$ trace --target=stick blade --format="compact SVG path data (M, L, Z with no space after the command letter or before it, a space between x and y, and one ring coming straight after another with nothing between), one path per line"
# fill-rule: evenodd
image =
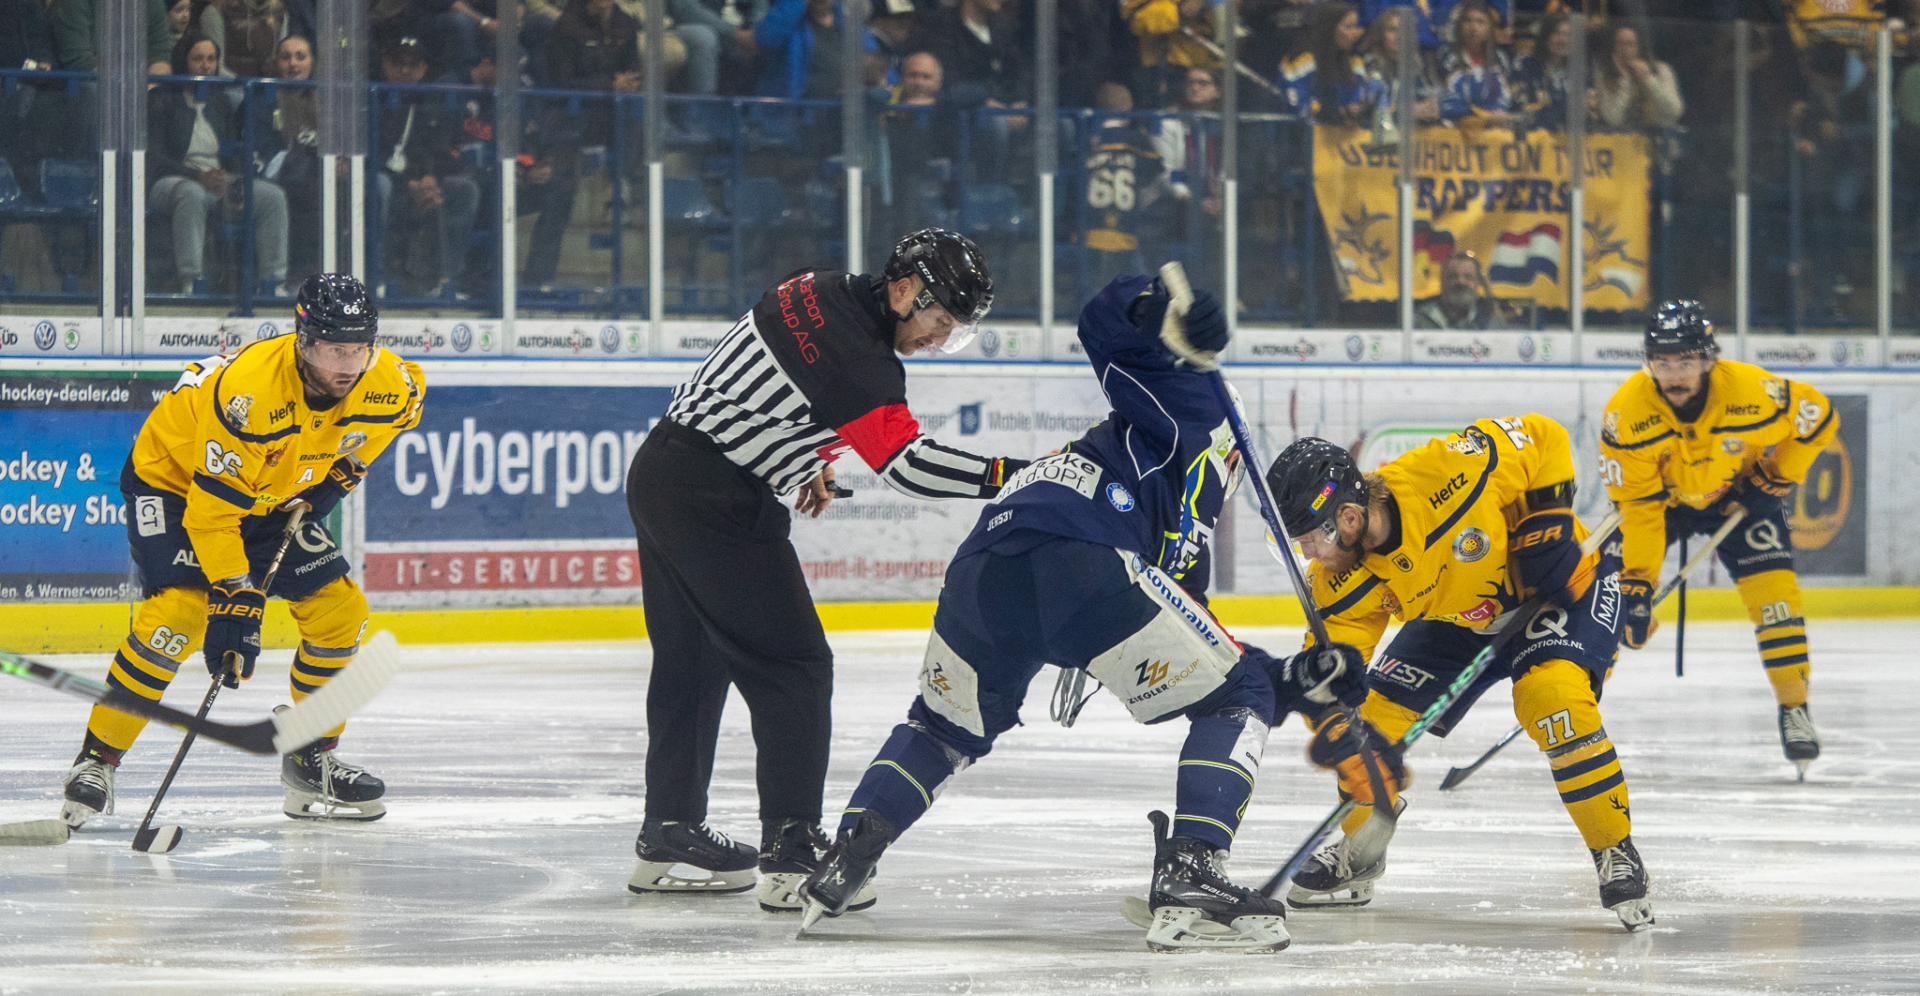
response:
M284 754L309 744L343 722L381 692L401 665L399 643L391 633L383 630L368 640L355 660L315 694L272 718L274 751Z
M1439 790L1444 791L1450 790L1462 783L1473 772L1473 768L1454 767L1450 769L1439 785Z
M5 824L0 824L0 846L47 846L67 843L72 829L61 819L46 819Z
M132 845L134 850L146 853L164 854L169 853L177 846L182 836L182 827L175 825L168 825L136 832Z

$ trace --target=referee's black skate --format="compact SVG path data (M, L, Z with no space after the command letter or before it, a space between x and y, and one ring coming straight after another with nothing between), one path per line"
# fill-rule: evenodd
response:
M760 883L758 898L761 909L768 912L800 912L805 904L798 894L798 887L817 869L821 853L829 848L830 844L818 824L802 820L764 821L759 861ZM876 900L869 882L856 897L848 910L857 911L871 907Z
M627 886L633 893L740 893L755 887L757 852L747 844L736 841L702 823L646 819L634 845L639 862Z
M819 867L795 890L804 905L801 935L823 916L837 917L848 911L868 908L875 903L871 883L878 861L895 836L891 823L876 813L864 812L852 830L841 830L835 843L819 860Z
M1654 915L1647 898L1649 875L1629 836L1611 847L1590 851L1599 879L1599 889L1602 905L1615 912L1628 932L1638 931L1654 925Z
M1291 943L1285 925L1285 904L1230 882L1223 870L1224 855L1207 842L1187 836L1169 836L1171 820L1161 811L1149 813L1155 836L1155 865L1148 901L1152 916L1146 939L1149 950L1165 953L1210 950L1256 953L1278 952Z
M371 821L381 818L386 812L382 799L385 789L384 782L361 767L339 761L333 754L338 737L327 737L284 755L281 780L284 788L283 811L290 817L297 819L324 820Z

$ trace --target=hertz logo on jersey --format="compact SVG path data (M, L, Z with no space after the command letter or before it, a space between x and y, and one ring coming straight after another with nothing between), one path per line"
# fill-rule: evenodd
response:
M368 392L362 396L363 403L369 404L388 405L399 404L402 396L396 392Z

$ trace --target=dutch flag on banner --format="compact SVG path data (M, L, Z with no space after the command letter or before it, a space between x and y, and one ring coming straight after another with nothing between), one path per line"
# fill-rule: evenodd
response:
M1557 282L1559 261L1561 257L1561 227L1555 223L1544 222L1525 230L1504 232L1500 235L1491 256L1487 277L1492 282L1524 286L1533 283L1536 277L1542 275Z

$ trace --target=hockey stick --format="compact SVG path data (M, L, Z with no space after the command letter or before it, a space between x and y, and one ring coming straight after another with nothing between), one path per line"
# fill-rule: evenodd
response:
M1708 558L1746 515L1745 509L1736 505L1721 526L1711 537L1708 544L1685 561L1675 578L1669 580L1656 594L1650 604L1650 608L1656 608L1682 584L1684 580ZM1523 731L1517 724L1506 736L1468 766L1451 768L1439 787L1443 791L1452 789L1463 782L1512 741Z
M1163 264L1158 275L1171 296L1160 336L1169 349L1206 374L1214 394L1224 412L1269 533L1271 551L1285 566L1317 648L1326 649L1333 644L1315 603L1311 591L1276 512L1250 432L1232 398L1216 356L1195 349L1185 335L1184 319L1195 297L1182 265L1176 261ZM1377 800L1391 799L1379 761L1371 747L1357 708L1343 708L1348 723L1347 732L1363 761L1371 791ZM1390 804L1374 807L1373 819L1379 819L1389 835L1391 826L1397 821L1397 810Z
M1678 576L1680 583L1676 589L1678 596L1676 631L1675 666L1675 674L1676 678L1684 676L1684 647L1687 606L1685 577L1684 573ZM1679 542L1680 552L1683 562L1687 559L1687 536L1682 536Z
M1437 700L1422 713L1399 739L1396 745L1401 751L1410 746L1458 700L1488 668L1496 656L1517 636L1524 631L1549 600L1544 595L1535 595L1514 611L1488 646L1483 648ZM1262 895L1273 897L1284 883L1291 879L1319 844L1355 807L1356 801L1349 799L1341 802L1314 830L1280 869L1259 889ZM1581 544L1582 557L1589 555L1617 529L1621 520L1621 513L1616 507Z
M169 853L178 843L184 831L180 826L170 824L154 829L151 825L160 805L197 736L194 731L188 730L185 735L132 840L132 848L137 851L152 853ZM297 499L286 505L289 515L283 534L260 589L264 596L270 592L293 537L311 507L306 501ZM209 689L196 715L196 719L204 721L228 675L239 676L241 664L237 653L229 652L221 663L221 670L213 674Z
M290 708L256 723L233 724L214 721L137 696L95 680L0 650L0 671L133 715L156 721L259 755L283 754L307 745L341 723L378 695L401 665L398 642L389 632L382 631L367 641L358 657L318 692Z

